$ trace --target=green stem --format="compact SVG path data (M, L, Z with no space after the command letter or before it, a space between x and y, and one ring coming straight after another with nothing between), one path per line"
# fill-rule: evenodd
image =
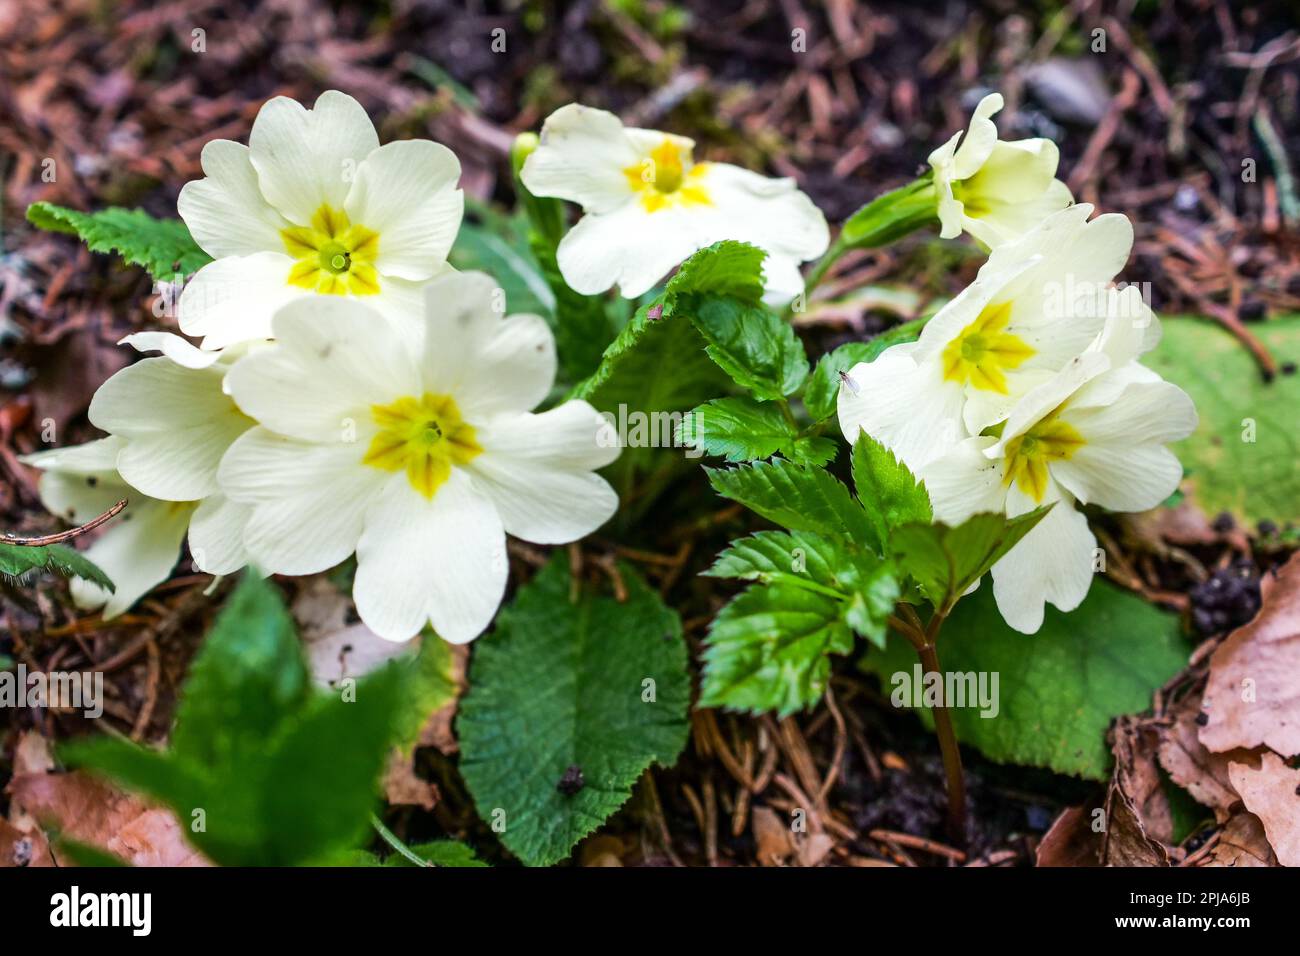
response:
M927 173L911 183L880 196L859 210L846 220L838 237L825 254L814 266L807 277L803 296L805 304L833 266L844 254L853 249L875 248L889 244L932 222L936 217L937 202L931 174ZM787 317L792 313L787 308Z
M942 668L937 654L936 641L945 616L941 611L936 611L926 628L925 641L917 650L925 673L937 673L939 680L939 704L932 708L947 782L948 803L947 826L950 838L960 845L965 845L966 796L960 752L945 694Z
M371 813L371 824L381 838L395 851L410 862L419 867L433 867L437 865L424 859L414 852L383 823L378 816Z

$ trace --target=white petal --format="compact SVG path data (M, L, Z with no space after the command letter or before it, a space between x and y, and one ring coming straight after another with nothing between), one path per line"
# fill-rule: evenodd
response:
M209 367L222 359L223 355L221 351L211 351L200 349L182 337L171 333L159 331L147 331L130 334L124 337L116 344L127 345L142 353L157 352L179 365L192 369L200 369Z
M116 471L116 460L126 442L119 437L110 437L78 445L22 456L21 461L44 470L39 482L40 499L46 510L73 525L81 525L102 514L123 498L129 502L142 498L139 492L125 484Z
M310 111L291 99L279 96L267 102L260 110L249 137L251 163L257 171L261 192L272 206L298 225L307 225L322 203L342 210L352 181L363 160L380 145L375 130L363 107L352 97L334 90L323 92Z
M1002 616L1011 627L1025 634L1036 633L1043 623L1045 601L1066 612L1075 609L1086 596L1094 575L1093 566L1096 541L1083 514L1076 509L1072 500L1066 494L1018 544L993 567L994 595ZM1009 509L1014 515L1028 511L1037 506L1013 487L1008 497Z
M252 424L222 390L223 373L218 369L194 369L179 365L167 358L148 358L119 371L101 386L90 403L89 418L97 427L128 439L117 460L117 469L128 483L154 498L175 501L196 501L216 491L216 465L232 441Z
M294 261L286 253L262 252L255 255L221 258L203 267L188 281L177 303L179 326L188 336L203 337L202 348L209 350L220 349L235 343L271 338L271 318L280 306L310 293L287 282Z
M499 412L521 412L533 409L546 397L554 383L557 363L553 333L541 317L525 314L504 317L496 306L504 307L504 293L492 278L480 272L450 273L431 282L425 290L426 333L422 373L425 391L453 395L463 416L475 422Z
M24 463L48 471L59 471L75 474L91 474L114 471L117 457L125 443L124 439L113 435L78 445L42 451L20 456L19 460Z
M778 258L787 258L799 262L813 259L825 253L829 243L829 230L824 216L807 195L798 189L792 179L765 177L743 168L721 163L707 163L696 184L706 192L710 200L710 205L683 209L708 220L708 243L726 239L747 242L758 246Z
M772 307L781 308L805 290L805 281L800 269L799 263L795 260L769 254L765 259L762 266L765 286L764 303Z
M596 295L618 284L620 294L626 298L636 298L648 291L694 252L710 243L709 223L697 216L691 217L688 209L667 207L650 213L638 202L633 201L609 212L587 214L562 238L557 251L557 262L566 284L583 295Z
M190 521L188 536L190 551L196 567L203 572L216 575L231 574L248 564L248 556L243 543L244 532L253 510L252 506L235 502L219 493L210 496L200 502Z
M1002 96L997 93L990 93L981 99L973 114L965 137L953 155L953 177L958 180L964 180L976 174L989 158L998 140L998 130L990 117L1001 110L1004 104Z
M1176 386L1163 382L1143 382L1131 384L1111 405L1078 409L1068 408L1061 417L1080 432L1086 442L1069 459L1052 463L1052 475L1082 502L1097 504L1115 511L1138 512L1154 507L1173 493L1182 477L1182 468L1176 456L1163 445L1186 437L1195 429L1198 417L1189 396Z
M643 158L626 133L618 117L608 112L570 103L555 112L544 122L539 146L527 159L521 172L521 179L530 192L538 196L561 198L581 204L587 213L607 213L629 201L633 194L624 170L637 167Z
M609 423L584 401L571 401L539 415L501 416L479 430L478 438L486 450L467 465L476 487L493 502L509 534L537 544L559 544L577 540L602 526L617 510L618 497L606 481L591 470L613 462L619 452L616 442L609 441Z
M243 357L232 366L224 383L236 403L247 414L275 432L314 441L333 442L364 435L371 422L370 407L388 403L400 397L419 394L420 378L409 342L386 317L355 300L336 296L313 296L293 302L277 313L274 321L275 343Z
M262 251L285 251L281 231L291 225L263 198L247 147L228 140L215 140L207 143L202 150L201 162L206 178L188 183L183 187L177 201L178 212L199 246L214 258L249 255Z
M977 436L960 442L950 451L926 465L921 475L929 495L936 520L955 526L979 512L1004 512L1007 490L1003 484L1004 460L990 461L982 452L996 441L988 436Z
M963 205L962 213L962 227L988 248L993 248L1027 234L1050 215L1069 206L1073 198L1067 186L1059 180L1051 180L1044 189L1032 198L1019 201L1004 201L995 203L989 210L977 217L967 214Z
M452 643L467 643L487 628L503 596L508 570L503 526L491 502L476 490L469 475L455 468L430 500L415 492L403 474L394 475L366 514L365 528L357 547L358 562L353 593L360 619L373 631L388 640L403 641L413 637L430 621L440 637Z
M326 570L344 560L354 551L361 534L364 511L391 475L361 463L365 444L317 445L275 435L264 428L255 427L234 443L222 461L218 477L223 490L232 500L254 506L243 538L251 561L268 573L308 574Z
M103 570L113 582L116 590L111 593L80 579L74 579L70 586L72 597L79 607L88 608L103 606L103 618L109 619L122 613L156 585L167 578L178 560L180 549L194 506L190 503L162 502L146 497L129 504L102 532L98 538L85 552L86 557Z
M426 140L392 142L373 151L360 166L344 206L351 221L379 233L377 268L381 275L414 280L427 280L441 268L457 234L463 214L464 193L456 187L461 173L460 163L448 147Z
M884 445L916 472L966 437L961 418L963 391L960 386L942 379L938 365L931 361L919 366L912 358L912 345L891 347L871 363L860 363L847 372L857 390L841 384L838 401L838 418L844 437L852 444L861 429Z

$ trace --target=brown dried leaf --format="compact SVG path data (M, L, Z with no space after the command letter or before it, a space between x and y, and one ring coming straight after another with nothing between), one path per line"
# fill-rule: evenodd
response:
M751 814L753 835L757 846L757 859L762 866L785 866L796 850L792 832L775 811L767 806L753 807Z
M1300 770L1289 768L1275 753L1263 752L1258 763L1232 762L1229 767L1230 780L1248 810L1260 820L1268 840L1281 866L1300 866Z
M102 848L136 866L206 866L212 864L185 841L181 824L171 812L157 808L96 778L80 772L66 773L29 773L14 777L7 788L13 802L48 827L57 828L61 835L89 845ZM54 854L60 865L69 865L55 849Z
M391 753L384 779L385 798L390 805L408 805L419 806L426 810L432 810L437 803L439 792L436 785L419 777L414 769L414 751L405 755L396 749Z
M1300 755L1300 554L1296 555L1283 567L1264 597L1261 610L1251 622L1233 632L1211 656L1209 678L1203 699L1208 721L1200 730L1199 739L1210 751L1221 752L1265 746L1284 756Z
M1067 807L1057 818L1039 843L1036 854L1036 865L1042 867L1098 867L1101 847L1100 834L1092 829L1092 813L1087 807Z
M1231 809L1241 801L1229 780L1228 771L1229 756L1210 753L1199 741L1197 719L1201 711L1201 693L1193 693L1185 696L1171 706L1167 713L1168 723L1162 728L1158 750L1160 763L1173 781L1188 791L1191 796L1201 804L1214 810L1217 822L1222 823L1229 818Z
M1263 825L1254 814L1242 810L1225 825L1205 865L1215 867L1271 867L1279 865L1266 837Z
M0 868L21 867L50 867L54 865L47 839L38 827L26 832L0 817Z

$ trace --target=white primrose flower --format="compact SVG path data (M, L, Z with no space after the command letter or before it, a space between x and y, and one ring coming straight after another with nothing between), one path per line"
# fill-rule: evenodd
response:
M964 138L959 131L929 155L938 199L938 214L943 238L956 238L963 230L991 249L1034 228L1042 219L1072 203L1069 187L1056 178L1060 150L1051 140L1036 138L1007 142L999 140L997 129L990 117L1003 108L1003 96L994 92L984 97L976 108Z
M1096 338L1110 318L1121 317L1142 333L1141 350L1155 346L1160 326L1136 288L1116 289L1110 283L1128 259L1133 237L1132 226L1123 215L1109 214L1087 221L1093 207L1081 203L1056 213L1028 234L995 250L972 283L928 321L917 341L891 347L871 363L860 363L847 372L851 388L841 388L838 401L839 422L846 439L852 443L861 429L892 449L914 472L961 440L1003 419L1021 396L1065 367Z
M543 545L573 541L596 529L616 511L617 495L593 470L611 462L619 452L608 425L585 401L570 401L538 415L531 412L550 392L556 371L554 340L544 320L532 315L501 316L493 310L495 283L482 273L451 274L435 279L427 288L422 349L413 349L389 319L357 301L339 298L290 303L274 316L274 342L234 363L225 381L238 406L260 423L233 443L220 465L219 482L229 497L253 508L243 539L252 561L266 571L296 575L323 571L357 553L354 597L362 622L385 639L405 642L430 622L442 638L465 643L485 630L502 598L507 575L505 534Z
M81 445L35 453L20 460L43 470L39 486L41 500L46 509L74 525L84 524L125 498L129 504L105 527L84 554L113 580L116 590L111 592L76 577L69 584L74 603L84 609L102 608L105 620L121 614L152 588L167 578L178 559L181 545L198 504L194 502L166 502L144 496L123 481L114 464L126 441L110 436Z
M764 266L769 299L786 302L804 289L798 265L825 253L830 237L824 215L790 179L771 179L729 164L693 161L693 140L658 131L624 127L617 115L572 103L554 112L543 124L540 144L524 163L521 180L534 195L569 200L583 206L584 216L561 240L556 259L567 285L584 294L598 294L617 284L623 296L633 299L645 293L694 252L722 239L753 243L768 253Z
M1006 622L1023 633L1035 633L1042 624L1045 602L1069 612L1083 602L1094 575L1095 539L1075 501L1121 512L1139 512L1156 506L1175 490L1182 476L1181 464L1166 446L1187 436L1197 427L1195 405L1183 391L1134 360L1144 346L1145 330L1117 317L1088 349L1052 378L1031 390L1012 408L1006 421L984 434L969 438L926 466L922 472L937 519L954 525L979 512L1003 512L1013 517L1054 502L1052 509L992 570L995 600Z
M447 147L423 139L380 144L373 125L358 101L338 91L326 91L310 111L288 97L269 100L257 114L247 147L226 139L208 142L201 155L206 178L186 184L179 195L178 210L198 244L216 260L197 271L182 293L177 308L182 331L202 338L205 350L269 337L275 309L296 298L316 294L362 298L389 315L419 312L419 285L443 270L463 214L459 161Z

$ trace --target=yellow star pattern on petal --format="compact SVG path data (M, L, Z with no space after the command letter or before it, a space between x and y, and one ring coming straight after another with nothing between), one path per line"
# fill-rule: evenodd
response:
M372 418L380 430L373 438L363 460L364 464L392 472L405 470L412 487L426 498L432 499L436 491L450 476L452 465L465 465L484 450L476 441L475 429L464 421L452 396L426 393L420 397L403 397L387 405L376 405L371 408Z
M1067 460L1086 444L1085 439L1073 426L1059 419L1059 409L1036 424L1026 432L1008 442L1006 448L1006 467L1004 483L1007 487L1016 482L1021 491L1040 504L1043 500L1048 486L1050 462Z
M375 265L379 247L379 233L358 224L352 224L344 211L323 204L313 216L309 226L297 226L282 230L281 235L290 256L296 260L287 278L289 284L323 294L364 296L379 293L380 286Z
M979 316L946 345L942 354L944 379L962 384L969 384L978 389L1007 394L1006 370L1016 368L1036 354L1034 349L1017 336L1006 332L1011 316L1011 302L987 306Z
M693 164L690 149L666 136L640 163L622 169L631 188L640 195L641 203L647 212L654 212L675 205L711 205L711 198L701 181L708 169L708 163Z

